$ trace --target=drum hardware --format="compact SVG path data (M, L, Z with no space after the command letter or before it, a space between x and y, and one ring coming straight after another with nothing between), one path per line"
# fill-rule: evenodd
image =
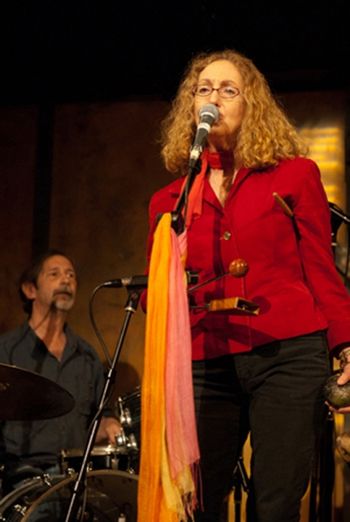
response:
M53 486L52 485L52 480L50 475L46 473L45 473L40 477L43 483L49 487Z
M14 511L15 511L21 515L22 515L22 519L23 517L24 516L27 509L24 507L18 504L17 503L14 507Z
M130 451L138 452L140 448L139 445L140 423L141 401L141 395L140 386L138 386L134 392L123 396L119 396L117 400L117 405L119 412L119 421L122 427L120 435L116 439L117 446L125 446ZM137 431L138 438L135 434L134 431Z
M125 434L124 430L122 430L119 435L116 436L116 445L119 447L124 447L128 449L126 450L137 452L139 451L139 448L138 443L134 434L132 432L128 435Z
M41 468L28 464L23 463L15 465L11 464L8 467L4 466L4 471L2 479L2 495L5 496L18 487L29 482L34 479L44 483L49 487L51 486L51 476L48 472Z
M45 489L52 487L52 480L50 476L46 474L42 474L26 478L27 479L22 480L16 488L12 490L0 500L0 521L8 521L13 519L3 516L6 512L7 507L13 505L12 509L18 513L24 515L28 506L32 503L31 491L33 487L38 488L45 486ZM17 502L20 490L22 496L23 494L23 500L21 504ZM19 519L15 517L15 521Z
M61 416L69 412L73 409L75 402L71 394L66 390L53 381L31 371L7 364L0 364L0 420L10 421L14 420L19 421L42 420ZM26 400L22 400L25 396Z
M121 434L116 439L116 445L124 447L128 453L129 457L128 466L128 471L131 473L138 473L139 465L140 439L140 434L141 428L140 424L141 416L141 387L139 386L133 391L117 398L116 406L118 411L117 415L119 419L122 429Z
M119 419L120 422L122 426L127 425L127 426L131 426L132 422L131 414L129 408L125 407L124 406L124 402L122 397L118 397L118 403L120 412Z
M71 466L67 466L63 468L62 467L65 476L70 477L72 477L76 475L77 471L77 469L76 469ZM87 467L87 472L89 472L93 470L93 466L92 462L88 462Z

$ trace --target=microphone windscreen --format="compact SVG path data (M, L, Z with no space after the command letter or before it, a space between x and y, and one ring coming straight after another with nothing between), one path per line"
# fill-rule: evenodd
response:
M219 111L217 107L213 104L207 104L203 106L202 106L199 111L199 116L201 121L205 121L211 124L219 120Z

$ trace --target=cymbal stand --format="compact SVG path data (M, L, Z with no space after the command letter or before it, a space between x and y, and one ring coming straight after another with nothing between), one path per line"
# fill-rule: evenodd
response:
M334 415L325 406L324 420L324 424L316 450L314 463L310 483L309 512L309 522L329 522L332 518L332 497L335 480L334 439L334 427L335 429ZM330 210L332 239L332 248L334 259L336 258L337 234L340 224L345 223L348 227L350 224L350 216L344 213L341 208L331 202L328 202ZM348 247L347 261L344 274L342 274L346 280L348 268L349 250L349 244ZM332 356L330 360L331 369L333 369Z
M75 481L69 506L66 515L65 522L84 520L84 509L80 508L78 501L86 491L87 483L87 471L90 454L93 447L101 420L103 411L115 380L116 368L131 317L137 309L141 293L145 287L141 284L139 287L127 288L128 292L128 299L125 308L126 313L119 336L112 361L107 375L99 403L97 411L90 429L88 439L86 444L80 469Z

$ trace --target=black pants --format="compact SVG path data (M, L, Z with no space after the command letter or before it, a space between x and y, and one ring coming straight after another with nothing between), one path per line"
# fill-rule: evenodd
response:
M195 520L199 522L219 522L222 502L232 486L233 472L249 430L251 434L252 455L250 491L248 501L247 516L248 522L298 522L300 515L300 501L307 488L315 452L315 444L321 432L325 410L323 405L322 388L330 372L329 358L325 336L322 331L313 334L269 344L245 354L229 355L215 359L193 362L193 373L198 435L201 454L202 487L204 511L198 510Z

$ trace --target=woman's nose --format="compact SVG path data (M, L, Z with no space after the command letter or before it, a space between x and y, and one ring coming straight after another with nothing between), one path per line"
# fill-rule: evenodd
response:
M220 97L217 89L213 89L209 97L209 102L215 104L215 105L219 105Z

